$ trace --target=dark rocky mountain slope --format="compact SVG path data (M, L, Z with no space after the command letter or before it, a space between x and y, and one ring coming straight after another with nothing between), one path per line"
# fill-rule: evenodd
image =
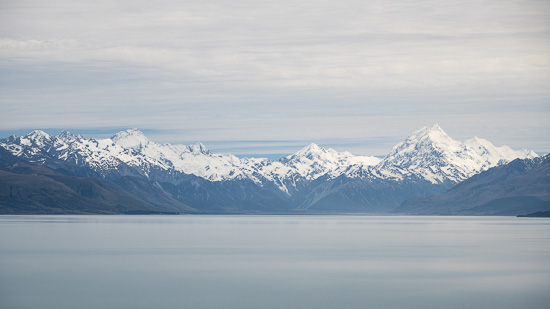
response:
M416 198L405 201L393 212L406 214L453 215L517 215L550 210L550 154L542 157L531 159L517 159L506 165L498 166L476 175L458 184L443 194L424 198Z
M183 209L157 207L112 189L118 185L106 181L102 181L96 178L71 176L59 173L47 167L34 165L20 160L0 146L0 214L104 214L178 212ZM192 211L188 206L185 210Z

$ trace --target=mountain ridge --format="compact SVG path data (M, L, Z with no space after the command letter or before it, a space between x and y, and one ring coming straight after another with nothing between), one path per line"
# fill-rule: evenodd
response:
M516 158L530 158L538 156L533 152L525 150L513 150L506 146L496 147L487 140L473 138L464 142L456 141L447 135L438 124L416 130L402 142L398 144L382 159L371 156L356 156L346 151L341 152L312 143L292 154L277 160L262 158L239 158L231 154L213 153L200 142L189 146L180 144L158 143L150 140L139 130L135 128L119 132L106 139L85 138L81 135L63 131L55 137L36 129L23 137L11 136L0 140L0 146L6 149L13 155L30 163L44 166L63 173L83 177L93 177L121 184L127 189L121 189L124 193L138 194L136 187L149 188L144 191L153 192L157 187L164 200L176 200L191 207L195 204L205 208L215 204L214 211L238 211L239 203L248 210L258 207L268 212L270 206L278 211L298 210L325 211L339 211L331 208L329 204L339 200L346 201L346 211L377 212L391 210L407 199L441 193L463 180L492 167L504 164ZM147 202L153 202L153 196L147 196Z

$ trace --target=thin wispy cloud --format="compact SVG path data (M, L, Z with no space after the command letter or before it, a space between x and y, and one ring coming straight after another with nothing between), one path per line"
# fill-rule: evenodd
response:
M47 1L3 1L0 13L0 103L2 107L0 131L37 128L98 129L128 127L159 130L166 133L154 136L159 141L235 141L233 149L247 153L238 141L309 141L322 143L341 138L357 142L349 148L359 154L383 154L394 143L413 130L437 122L455 138L462 139L478 135L500 144L530 148L540 152L550 152L549 100L550 96L550 4L544 1L523 1L509 2L487 0L483 1L271 1ZM386 145L363 142L381 136L389 137Z

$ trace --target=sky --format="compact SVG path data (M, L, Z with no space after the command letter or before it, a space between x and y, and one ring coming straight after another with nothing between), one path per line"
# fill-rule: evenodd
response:
M294 152L311 142L360 155L383 155L416 129L438 123L453 139L464 140L477 135L498 145L531 149L541 154L550 152L550 2L525 0L433 1L324 0L310 1L215 0L175 1L0 0L0 138L41 129L53 134L65 129L89 137L107 137L127 128L139 128L153 141L189 144L202 141L212 151L255 156L276 156Z

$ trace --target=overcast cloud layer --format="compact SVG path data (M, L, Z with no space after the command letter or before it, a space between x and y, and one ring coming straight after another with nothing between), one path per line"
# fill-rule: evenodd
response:
M550 2L489 0L471 1L286 1L72 1L51 1L0 0L0 132L8 134L38 128L53 132L63 128L91 137L103 137L129 127L140 127L152 140L188 143L202 140L211 149L239 154L290 153L311 142L359 154L382 155L416 128L437 123L455 139L464 140L475 135L516 148L529 148L541 153L550 152Z

